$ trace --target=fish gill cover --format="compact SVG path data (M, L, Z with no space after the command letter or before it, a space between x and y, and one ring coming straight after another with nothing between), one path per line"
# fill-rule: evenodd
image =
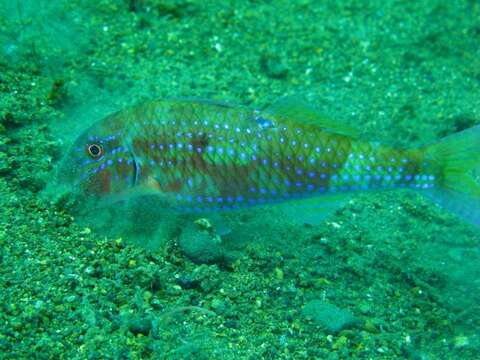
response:
M57 358L298 358L476 358L479 347L479 231L411 191L371 192L319 204L265 206L238 211L194 213L173 211L157 195L147 191L101 202L79 188L60 188L56 179L70 176L71 152L77 140L101 124L114 124L108 116L153 99L208 99L260 112L254 123L267 129L276 122L266 115L276 101L288 95L310 104L331 122L334 129L358 128L359 138L398 148L417 148L478 124L479 112L478 3L422 1L413 3L382 1L359 5L356 1L324 2L102 0L101 1L0 1L0 265L0 354L7 359L32 357ZM106 149L82 147L82 155L96 156ZM127 166L130 183L135 183L139 169ZM331 214L322 220L305 216L320 210ZM113 144L116 132L101 135ZM107 150L120 157L119 145Z

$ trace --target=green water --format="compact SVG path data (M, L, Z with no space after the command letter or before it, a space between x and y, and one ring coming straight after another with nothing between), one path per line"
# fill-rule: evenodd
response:
M405 191L359 194L319 224L306 227L282 208L264 208L226 214L222 220L231 231L223 236L217 217L208 215L213 230L194 223L198 216L176 216L158 207L155 199L146 198L121 206L96 211L78 197L54 186L55 168L79 132L103 116L144 99L170 97L200 97L264 108L282 96L297 95L329 115L357 127L364 137L399 146L419 146L480 123L479 3L472 1L184 1L180 0L0 1L0 359L475 359L479 358L480 296L480 231L414 193Z

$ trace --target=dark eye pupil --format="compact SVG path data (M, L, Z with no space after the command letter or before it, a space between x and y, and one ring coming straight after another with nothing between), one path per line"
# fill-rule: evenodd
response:
M101 150L99 146L94 144L95 145L90 145L88 149L90 154L95 157L100 155L101 151Z

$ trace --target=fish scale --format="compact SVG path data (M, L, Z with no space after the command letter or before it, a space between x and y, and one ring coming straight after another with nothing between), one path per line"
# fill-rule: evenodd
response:
M467 131L464 135L453 136L437 144L421 148L399 149L373 142L363 141L355 130L340 122L326 119L310 108L288 101L281 102L263 111L206 101L188 100L161 100L147 102L120 111L97 122L79 137L68 154L60 176L88 196L112 198L156 193L176 207L188 210L225 209L304 198L317 198L321 201L328 201L328 195L348 193L354 191L399 188L419 190L475 223L480 213L466 213L460 203L467 201L457 193L479 191L471 173L478 159L477 128Z
M348 160L355 159L356 154L351 152L353 141L347 136L329 133L313 126L298 124L279 124L275 117L253 111L212 104L184 103L164 108L146 111L144 117L149 118L143 122L135 122L135 130L131 138L136 160L139 164L141 175L138 185L147 183L163 194L174 193L177 201L183 203L195 203L195 207L224 207L283 200L317 194L358 189L404 185L385 172L391 168L398 172L396 162L386 166L387 159L381 157L366 165L375 152L372 146L357 142L354 147L358 158L352 166L345 166ZM411 154L392 153L393 159ZM368 167L373 168L372 175L365 177ZM157 138L149 138L146 134L157 134ZM385 167L385 171L375 171L379 167Z

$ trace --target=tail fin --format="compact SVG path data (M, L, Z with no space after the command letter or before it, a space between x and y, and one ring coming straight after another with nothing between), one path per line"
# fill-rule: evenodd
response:
M447 209L474 224L480 227L480 124L471 128L456 134L446 137L438 143L426 148L427 156L438 164L442 170L443 174L440 178L441 183L437 189L425 192L430 197L436 202Z

